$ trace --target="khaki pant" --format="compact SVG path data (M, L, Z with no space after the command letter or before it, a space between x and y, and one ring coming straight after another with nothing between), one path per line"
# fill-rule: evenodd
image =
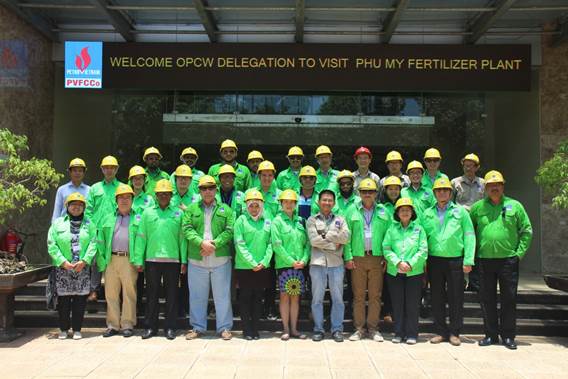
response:
M136 286L138 273L135 267L129 261L129 257L113 255L104 275L105 279L105 294L107 305L107 316L106 314L107 327L117 330L124 329L132 329L136 323ZM122 292L122 315L121 313L120 298Z
M351 277L353 296L353 315L354 327L359 331L363 332L366 323L369 333L377 332L381 308L381 298L384 274L383 257L371 256L366 256L362 257L354 257L355 269L352 270ZM368 290L368 310L366 320L365 319L365 298Z

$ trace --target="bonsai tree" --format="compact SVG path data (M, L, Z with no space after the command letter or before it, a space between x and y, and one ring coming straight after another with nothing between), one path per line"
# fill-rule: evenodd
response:
M564 140L560 145L552 158L543 163L543 164L537 171L536 181L543 189L546 194L552 196L552 204L555 208L562 209L568 208L568 140Z
M29 150L27 137L23 135L17 135L6 129L0 129L0 226L12 221L14 217L20 214L25 210L33 207L46 205L47 201L44 197L46 191L52 188L56 188L63 175L57 173L50 160L32 157L26 160L23 155Z

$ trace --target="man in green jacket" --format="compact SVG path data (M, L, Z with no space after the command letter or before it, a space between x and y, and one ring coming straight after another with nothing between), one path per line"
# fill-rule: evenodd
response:
M382 244L384 235L390 224L390 218L387 211L382 204L377 203L378 188L376 182L372 179L368 178L361 181L358 190L361 197L361 203L353 204L346 212L345 218L351 234L351 238L345 246L344 253L347 268L351 270L351 281L353 296L353 319L355 331L350 337L350 341L358 341L366 335L377 343L384 340L378 329L379 320L381 309L381 297L385 267L385 263L382 252ZM368 291L368 311L365 318L365 299Z
M183 211L185 211L189 205L198 200L199 196L191 192L190 188L193 181L193 176L192 171L190 167L184 164L177 167L176 171L172 174L175 178L174 185L174 193L171 202L172 206L178 207Z
M339 171L334 169L331 167L332 161L332 151L328 146L322 145L316 149L315 156L317 160L319 167L317 171L317 181L315 187L316 193L320 193L322 190L327 189L331 190L337 194L337 178Z
M146 177L145 190L147 194L154 196L154 189L157 182L163 179L169 179L170 175L166 172L160 169L160 163L162 156L158 149L154 147L150 147L145 150L143 156L143 160L146 165Z
M199 193L197 184L200 177L206 174L197 168L196 165L199 158L197 151L191 147L187 147L181 152L180 156L180 160L181 164L186 165L190 167L192 171L192 181L189 190L192 195L198 195ZM170 180L173 186L176 184L175 179L175 172L170 175Z
M247 165L249 168L251 175L251 188L258 188L260 185L260 180L258 170L260 164L264 159L261 152L256 150L254 150L248 153L247 160Z
M233 167L235 174L235 190L243 192L250 188L252 181L250 171L247 166L240 164L236 161L238 150L237 146L234 141L228 139L223 141L220 147L220 155L222 162L214 165L209 168L208 175L213 176L218 184L220 180L219 176L221 167L227 165Z
M360 203L361 199L358 195L358 193L354 188L354 184L355 180L354 176L352 172L348 170L344 170L338 173L337 180L337 188L338 186L337 199L336 204L333 210L333 213L342 216L344 216L349 207L355 204Z
M262 193L264 200L264 210L265 216L269 219L273 218L280 212L280 204L278 200L281 190L277 186L275 179L276 170L274 164L269 161L264 161L259 164L258 173L260 180L260 185L256 188Z
M287 156L290 166L286 169L278 174L277 180L276 180L278 188L282 191L289 189L299 192L301 187L300 182L299 174L301 169L304 156L303 150L298 146L294 146L289 149Z
M422 221L428 240L429 253L428 262L428 274L430 283L432 312L437 335L431 338L430 342L435 344L449 340L450 344L458 347L461 343L459 336L463 325L464 273L469 273L474 265L475 245L475 234L472 223L467 210L451 201L452 195L452 187L450 181L446 178L439 178L434 182L433 190L437 201L436 205L424 211ZM446 323L446 300L449 307L450 327Z
M147 300L145 324L145 330L141 338L147 339L157 335L158 325L159 303L160 290L162 280L166 298L166 307L165 334L168 339L175 339L175 331L178 312L178 286L180 275L186 272L187 264L187 244L182 232L181 223L183 212L178 208L174 208L170 203L172 197L173 189L169 179L163 179L156 183L155 191L158 202L157 206L146 209L142 215L135 244L135 252L134 263L140 271L144 267L147 286Z
M235 220L242 214L244 205L244 198L245 196L243 192L236 189L235 185L235 181L237 177L235 169L229 165L224 165L219 170L218 176L220 183L218 191L215 194L215 201L220 204L223 203L229 206L233 212L233 216Z
M113 156L107 156L102 159L100 167L104 178L103 180L94 184L90 189L87 198L87 202L85 212L85 217L89 219L98 227L102 219L108 214L115 213L116 209L115 194L117 187L121 184L116 178L119 165L117 159ZM97 301L97 292L100 288L101 284L101 274L97 267L97 260L95 259L90 267L91 273L91 291L87 300L92 302Z
M422 185L430 189L432 188L435 181L436 180L443 177L448 178L446 174L442 173L439 169L441 163L442 157L438 149L435 148L431 148L425 151L424 160L426 166L426 170L422 178Z
M424 169L421 163L417 161L411 161L407 167L407 173L409 176L411 185L401 190L401 197L406 198L410 198L413 202L415 211L419 220L423 212L428 208L434 205L436 202L435 198L431 189L423 184Z
M234 216L231 207L215 199L217 190L215 180L212 176L206 175L199 179L199 186L201 201L190 205L183 216L183 231L188 243L189 266L188 273L188 285L190 289L189 299L190 303L190 322L193 327L186 335L186 339L192 340L203 336L207 329L207 311L210 288L212 289L216 315L216 331L225 341L232 338L233 315L231 301L231 244L233 237Z
M121 184L116 191L117 212L107 215L100 225L98 243L98 269L104 273L105 283L105 297L107 305L106 321L108 329L103 333L103 337L110 337L118 334L121 329L124 337L131 337L136 323L137 283L138 271L134 264L134 246L139 223L141 218L140 214L136 215L132 210L134 191L129 185Z
M513 350L517 348L515 341L516 333L516 300L519 271L519 262L526 253L530 246L533 233L530 219L521 203L504 195L504 186L505 180L500 172L492 170L485 175L485 187L486 197L473 205L470 211L471 218L476 231L477 243L477 254L480 277L480 286L479 295L484 318L485 338L479 341L480 347L498 343L500 334L504 345L508 348ZM498 322L497 301L497 282L499 283L501 308L500 313L501 326Z

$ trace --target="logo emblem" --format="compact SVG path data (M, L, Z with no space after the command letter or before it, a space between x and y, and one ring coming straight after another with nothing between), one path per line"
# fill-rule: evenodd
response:
M103 42L87 42L65 41L65 88L102 88L102 58Z

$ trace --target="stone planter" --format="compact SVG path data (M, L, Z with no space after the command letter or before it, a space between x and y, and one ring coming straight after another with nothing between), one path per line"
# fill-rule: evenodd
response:
M26 271L13 274L0 274L0 342L9 342L19 337L24 333L14 329L14 296L16 289L23 287L31 283L42 280L47 278L52 269L52 265L32 265Z

